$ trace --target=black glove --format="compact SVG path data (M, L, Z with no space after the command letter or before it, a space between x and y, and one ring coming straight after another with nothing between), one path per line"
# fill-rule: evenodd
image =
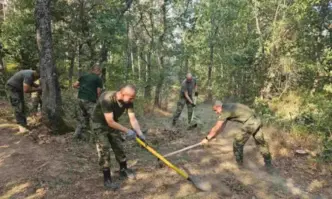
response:
M195 94L196 98L198 96L198 92L196 90Z
M191 103L192 107L196 107L196 104L192 103L192 105Z

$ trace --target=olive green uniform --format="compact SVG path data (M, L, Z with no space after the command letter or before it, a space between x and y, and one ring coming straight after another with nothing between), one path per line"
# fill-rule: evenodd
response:
M238 103L227 103L222 105L222 113L218 116L218 120L223 121L233 121L242 124L241 127L233 129L236 133L236 135L233 144L233 150L236 160L239 164L243 164L243 149L245 144L250 137L250 136L254 136L253 137L257 146L258 146L263 157L266 165L271 165L271 155L269 151L268 143L265 141L263 133L261 128L262 124L260 118L256 116L253 110L246 106Z
M92 73L81 76L78 81L79 81L79 86L80 84L78 95L78 124L75 131L75 136L78 137L84 136L91 141L93 140L93 136L91 132L89 132L90 121L92 113L96 103L98 96L97 92L97 88L102 88L102 82L101 78L97 75L93 73Z
M110 149L111 147L115 155L116 159L119 164L126 162L126 157L125 153L123 149L121 132L112 128L108 126L104 116L105 113L113 113L113 117L114 121L118 122L119 118L125 111L129 112L133 112L133 103L127 104L122 104L116 100L116 91L107 91L102 94L97 101L96 106L93 112L92 119L92 129L96 137L96 145L99 159L99 163L100 167L105 168L110 168Z
M189 82L186 80L183 81L181 85L180 95L179 99L177 103L177 108L173 116L173 123L174 123L178 120L185 105L187 105L188 113L188 122L190 125L191 121L193 112L193 105L187 100L185 96L185 92L188 92L188 94L191 100L193 100L193 96L195 89L196 85L196 81L194 78L193 80Z
M28 126L27 125L27 121L25 113L25 106L24 97L23 84L26 84L30 86L34 86L33 82L36 80L34 76L35 71L31 70L21 70L13 75L7 82L6 85L6 92L12 106L14 110L16 120L18 124L24 127Z

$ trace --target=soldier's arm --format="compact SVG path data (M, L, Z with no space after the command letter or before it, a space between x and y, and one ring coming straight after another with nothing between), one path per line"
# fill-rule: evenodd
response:
M211 140L213 138L219 133L220 133L222 126L224 122L225 121L219 121L221 120L217 121L215 125L210 131L206 138L207 140Z
M187 89L184 93L186 99L192 104L193 104L193 101L190 99Z
M23 87L24 94L25 93L29 93L41 91L41 88L39 87L36 88L31 86L32 85L26 84L24 82Z
M103 85L101 78L98 78L97 83L97 96L99 97L100 96L102 91Z
M108 126L112 128L120 131L124 133L126 133L129 129L123 126L115 121L114 120L113 116L113 112L109 112L111 113L104 113L104 116L106 121L108 125Z
M97 88L97 96L100 97L102 89L101 88Z
M77 82L73 83L72 87L73 85L73 89L74 88L78 89L80 86L80 85L79 81L75 81Z
M143 134L141 130L140 126L137 120L134 112L128 112L128 114L130 122L131 125L137 134L137 135L141 136Z

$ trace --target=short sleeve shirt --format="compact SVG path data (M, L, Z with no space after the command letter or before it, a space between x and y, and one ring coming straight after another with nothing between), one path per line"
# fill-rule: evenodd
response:
M98 97L97 92L97 88L102 88L102 82L101 78L97 75L93 73L89 73L91 74L87 74L80 77L78 81L79 81L80 88L79 86L78 98L80 99L87 100L95 103Z
M107 91L102 94L101 95L97 101L92 117L92 121L96 123L98 123L107 126L107 123L104 116L104 113L113 113L113 120L117 122L121 116L125 111L134 113L134 108L133 103L127 104L122 104L116 100L116 91Z
M222 105L222 112L219 114L218 119L220 121L224 121L228 120L244 123L251 117L255 115L254 111L249 108L249 107L242 104L236 103L227 103Z
M187 90L189 97L193 98L192 97L196 84L196 79L193 78L192 81L188 82L185 79L182 83L181 86L180 96L183 98L185 98L184 94Z
M13 75L7 82L7 84L17 89L18 90L23 91L23 84L28 84L26 85L32 86L34 81L35 81L34 75L34 71L32 70L21 70Z

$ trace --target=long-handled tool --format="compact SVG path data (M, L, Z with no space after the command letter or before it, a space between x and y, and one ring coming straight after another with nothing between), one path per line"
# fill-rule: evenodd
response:
M195 148L202 145L200 141L199 143L197 143L195 144L184 148L170 153L163 155L163 157L169 157L185 151Z
M188 130L190 130L197 127L197 121L196 121L193 123L192 123L195 117L195 111L196 107L193 107L193 110L192 115L190 119L189 125L187 129ZM197 96L194 96L193 99L194 104L197 106ZM189 121L189 118L188 119Z
M194 176L189 175L189 174L182 170L178 168L166 159L151 147L146 143L141 140L140 138L136 137L136 141L147 150L155 156L160 160L164 162L165 164L187 180L191 182L196 188L202 191L209 191L211 190L211 186L209 183L200 181Z
M201 146L201 143L197 143L197 144L192 145L176 151L163 155L163 157L169 157L177 154L191 149L196 147ZM158 159L158 164L161 169L163 167L163 163Z

